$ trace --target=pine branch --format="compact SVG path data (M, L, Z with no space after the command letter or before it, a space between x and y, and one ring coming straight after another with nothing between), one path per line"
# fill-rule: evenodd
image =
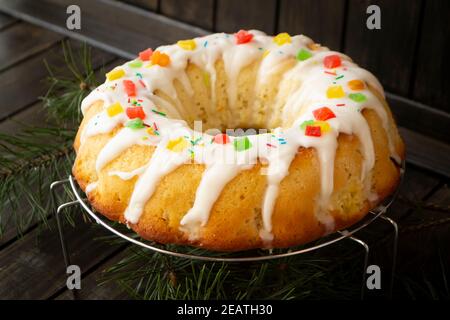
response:
M82 100L97 83L95 77L91 62L90 51L86 45L80 51L75 53L68 43L63 43L63 49L66 66L65 70L55 70L45 62L49 73L48 82L49 88L45 96L41 98L48 114L48 122L57 126L33 127L18 122L18 133L14 134L0 133L0 237L6 225L15 226L19 235L34 223L42 223L46 225L51 209L49 190L51 182L65 178L69 175L74 158L72 146L76 131L71 128L81 120L80 105ZM72 222L70 216L66 214L67 221ZM69 70L70 77L65 76Z

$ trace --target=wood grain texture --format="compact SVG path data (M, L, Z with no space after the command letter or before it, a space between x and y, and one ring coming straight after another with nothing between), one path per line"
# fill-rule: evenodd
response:
M86 300L125 300L131 298L114 280L99 284L103 276L103 271L111 267L129 255L129 251L124 250L111 258L90 273L90 274L83 278L82 287L77 293L77 299ZM55 298L57 300L73 300L73 295L70 290L66 290Z
M37 101L40 96L44 95L47 89L47 85L44 80L48 76L48 72L44 64L44 60L56 68L60 67L65 65L62 52L62 48L59 46L53 50L46 51L38 54L27 60L3 72L0 78L0 95L4 101L8 102L0 104L0 121ZM93 49L92 54L93 64L98 66L106 63L112 59L112 55L97 49ZM73 43L74 50L80 47L80 43Z
M196 26L202 27L209 30L213 29L214 4L214 0L185 0L181 2L177 0L161 0L160 7L161 13L169 17L185 22L189 23Z
M278 20L278 31L281 32L285 31L294 34L303 34L311 38L315 41L334 50L340 50L345 16L345 0L306 0L302 1L292 0L280 0L280 12Z
M425 1L425 6L423 26L421 32L421 39L418 54L417 65L412 67L416 68L415 78L411 95L413 98L450 113L450 79L448 72L450 69L450 58L449 54L450 50L450 1L444 0L437 0L433 1Z
M450 178L450 145L447 144L420 134L412 130L404 128L400 128L400 133L404 140L406 145L407 155L407 161L424 168Z
M159 7L159 0L123 0L124 2L137 6L141 8L150 10L154 11L158 11Z
M26 23L18 23L0 33L0 72L6 68L16 63L50 47L62 39L63 36L54 32Z
M58 234L55 230L45 230L38 236L38 229L25 235L20 241L16 241L4 249L0 251L0 298L5 299L47 299L66 286L66 274ZM109 234L105 229L93 228L91 223L84 223L80 213L75 215L76 227L66 226L64 231L73 263L79 265L82 273L86 272L118 250L118 246L112 246L102 241L95 241L95 238Z
M261 30L269 34L274 34L276 31L276 20L277 0L249 0L245 1L237 0L217 0L216 24L215 29L217 31L230 32L235 32L241 29L256 29Z
M387 91L386 95L388 103L396 118L398 125L414 130L417 132L450 144L450 136L448 133L448 129L450 126L450 114L423 104L414 101L395 94L389 93Z
M400 197L409 199L422 200L433 190L440 184L440 179L438 176L430 174L428 171L421 170L413 165L407 164L403 180L399 192ZM390 217L394 218L395 221L400 221L403 216L410 210L410 207L406 205L404 201L397 199L392 205L389 210L388 213Z
M387 90L398 94L407 95L411 78L413 66L412 64L418 31L421 0L399 1L379 0L375 1L367 0L354 0L349 2L348 9L344 51L358 64L374 73ZM381 30L370 30L365 26L368 15L365 11L370 4L377 4L381 10Z

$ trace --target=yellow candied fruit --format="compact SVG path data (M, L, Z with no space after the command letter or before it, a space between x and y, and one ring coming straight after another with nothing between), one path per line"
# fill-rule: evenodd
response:
M194 40L190 39L191 40L181 40L177 42L177 45L183 49L186 50L194 50L196 47L196 42Z
M360 80L350 80L352 81L348 81L348 85L350 89L355 91L359 91L364 89L364 82Z
M281 46L287 43L291 43L291 38L289 34L285 32L286 33L280 33L276 36L274 37L273 41L279 46Z
M122 113L124 110L120 103L118 102L115 103L111 105L107 108L107 113L109 117L113 117L118 114Z
M147 131L148 134L152 135L156 135L156 134L153 128L152 127L148 127L146 131Z
M325 133L329 132L331 129L330 124L325 121L314 121L314 125L316 126L320 126L322 134Z
M337 85L339 86L332 86L328 87L326 94L328 99L339 98L343 98L345 95L345 93L342 87L343 86Z
M188 143L184 137L179 137L179 138L172 140L170 140L167 144L166 148L171 151L176 152L181 152L188 147L189 144Z
M124 76L125 74L124 70L119 68L120 69L115 69L106 74L106 77L108 81L112 81L120 78Z

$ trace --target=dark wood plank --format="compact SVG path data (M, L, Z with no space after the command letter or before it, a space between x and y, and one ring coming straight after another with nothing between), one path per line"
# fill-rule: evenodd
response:
M408 128L450 144L450 136L448 133L448 129L450 126L450 114L423 104L392 93L386 92L386 97L391 109L394 114L399 125Z
M239 0L217 0L216 19L215 31L235 32L241 29L257 29L265 32L268 34L274 34L276 31L276 26L277 2L274 0L248 0L244 2Z
M23 20L45 27L82 41L125 58L135 58L138 52L148 47L156 47L163 44L173 43L180 39L186 39L207 34L207 31L183 23L121 2L109 0L98 1L82 0L76 1L83 13L83 26L81 30L71 31L66 28L66 7L74 2L70 0L48 0L36 1L18 0L14 1L0 0L0 9Z
M130 297L115 281L109 281L105 283L100 283L103 279L103 272L127 256L127 250L124 250L99 266L88 275L82 279L81 286L81 290L78 290L77 295L77 299L86 300L121 300L130 299ZM73 300L73 295L70 290L66 290L55 298L57 300Z
M62 53L62 48L59 46L55 49L43 52L5 71L0 78L0 94L3 98L0 104L0 120L4 119L9 116L37 101L38 97L46 93L47 85L43 80L48 76L48 72L43 62L45 59L51 65L55 67L60 67L65 65ZM92 50L92 57L94 65L100 65L104 64L112 59L112 55L97 49ZM81 47L79 43L74 43L73 48Z
M418 55L415 77L415 81L413 85L412 97L429 104L432 106L450 113L450 80L448 74L448 70L450 70L450 61L448 52L450 47L450 23L450 1L444 0L437 0L433 1L425 1L425 8L423 26L421 32L421 40Z
M389 209L388 215L399 222L402 218L411 208L408 204L409 199L422 200L430 194L440 183L440 179L437 175L432 175L428 172L419 169L411 165L407 164L403 180L400 186L399 196Z
M351 1L348 6L347 24L345 38L345 52L357 63L371 71L378 77L385 88L392 92L407 96L413 67L413 58L418 30L421 0L403 1L395 1L381 0L375 1L361 0L359 1ZM369 5L375 3L381 8L381 30L369 30L366 26L366 21L368 17L366 10Z
M407 161L421 167L445 176L450 178L450 145L444 143L430 138L408 129L400 128L400 133L405 142L407 151Z
M0 30L2 30L8 27L17 21L16 19L8 15L4 14L0 12Z
M408 216L408 219L403 221L400 227L399 256L397 262L397 277L401 282L397 281L397 290L404 289L406 283L413 281L415 288L414 292L416 299L424 298L431 299L448 298L448 274L450 274L450 219L448 211L450 207L450 189L446 184L425 201L425 208L422 204ZM447 212L433 209L430 205L439 206L443 208L447 208ZM404 296L409 292L405 292Z
M160 9L161 13L169 17L201 27L211 30L213 29L213 18L214 0L186 0L182 2L175 0L161 0Z
M154 11L158 11L159 7L159 1L157 0L121 0L124 2L137 6L141 8L150 10Z
M63 35L26 23L17 23L17 24L0 33L0 46L2 49L0 52L0 72L6 68L16 63L50 47L62 39Z
M303 1L291 0L280 0L280 12L278 20L278 31L281 32L285 31L294 34L303 34L311 38L315 41L334 50L340 50L345 18L345 1L327 0L307 0Z
M37 239L38 231L34 230L4 249L0 253L0 298L5 299L47 299L65 287L67 277L57 232L50 230L43 231ZM64 228L69 251L71 255L72 263L80 266L82 273L87 272L119 250L120 247L108 244L94 239L100 236L104 236L108 234L106 230L92 227L92 223L84 223L79 212L76 216L76 228L68 225Z

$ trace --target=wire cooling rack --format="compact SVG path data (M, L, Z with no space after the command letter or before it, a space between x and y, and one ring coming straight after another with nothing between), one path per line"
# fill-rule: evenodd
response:
M61 220L61 214L65 208L77 205L97 223L112 233L126 241L136 245L160 254L164 254L180 258L191 259L214 262L251 262L277 259L295 256L323 248L331 245L343 240L348 239L358 244L364 251L364 257L362 273L361 296L363 299L366 285L366 271L368 266L369 252L370 252L368 244L355 236L355 233L365 228L377 219L387 222L392 226L394 234L393 241L393 255L391 271L390 294L392 294L396 262L398 238L398 227L396 222L390 218L386 216L387 210L397 197L399 190L399 186L394 193L375 208L371 210L369 214L359 222L344 230L340 230L321 239L299 247L280 249L253 250L234 253L220 253L203 250L199 253L193 253L190 247L176 246L168 246L136 238L132 231L122 231L119 225L110 222L100 214L97 214L92 208L72 176L70 176L66 179L53 182L50 187L62 250L64 260L66 267L71 265L70 256L68 252ZM75 200L56 206L55 189L59 186L66 185L69 184L73 197ZM403 179L405 168L403 161L400 167L400 185Z

